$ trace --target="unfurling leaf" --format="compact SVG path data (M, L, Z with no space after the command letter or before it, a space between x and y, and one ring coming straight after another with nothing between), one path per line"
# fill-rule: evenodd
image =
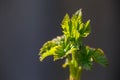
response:
M107 58L106 57L103 51L99 48L98 49L97 48L93 54L93 57L94 61L98 63L103 66L107 66L108 64Z

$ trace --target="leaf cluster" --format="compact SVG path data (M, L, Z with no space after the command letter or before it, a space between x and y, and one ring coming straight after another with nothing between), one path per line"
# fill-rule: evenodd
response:
M108 64L107 60L103 51L99 48L95 49L85 45L84 43L83 45L82 39L86 37L90 34L91 31L90 26L90 20L89 20L84 23L82 19L82 13L81 9L79 10L75 13L73 14L71 18L70 18L68 14L66 14L62 22L61 27L63 30L63 35L46 42L42 47L40 50L40 54L39 52L40 57L40 61L43 61L46 57L51 56L53 56L54 61L56 61L56 60L65 58L66 60L64 64L63 63L63 67L70 66L74 66L74 68L79 67L77 68L81 67L83 69L90 70L92 68L93 62L99 63L100 65L105 66Z

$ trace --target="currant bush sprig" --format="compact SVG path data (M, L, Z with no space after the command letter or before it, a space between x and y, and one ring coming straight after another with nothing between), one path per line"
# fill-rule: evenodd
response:
M90 20L89 20L84 23L82 19L82 13L81 9L79 10L73 14L71 18L70 18L68 14L66 14L61 24L61 26L63 34L62 36L59 36L51 40L46 42L42 47L39 54L40 56L40 61L43 61L46 57L51 56L53 56L54 61L61 59L66 59L64 64L62 65L64 68L68 66L69 68L70 73L69 80L80 80L80 77L82 70L91 70L93 63L94 62L95 62L103 66L107 66L108 64L107 58L106 57L103 51L99 48L92 48L88 46L83 43L83 38L87 37L90 33L91 31L90 24Z

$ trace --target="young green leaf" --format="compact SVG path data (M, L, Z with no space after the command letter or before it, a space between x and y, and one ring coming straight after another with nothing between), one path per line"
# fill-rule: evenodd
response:
M68 14L66 14L62 22L61 27L62 25L63 32L65 35L69 35L70 34L69 29L69 25L70 19Z
M90 70L91 69L93 64L92 55L94 53L91 52L89 47L87 46L83 46L81 49L81 50L78 55L79 55L79 65L83 67L83 69Z
M106 56L105 56L103 51L99 48L98 49L97 48L93 54L93 57L94 61L98 63L103 66L107 66L108 64L108 62Z
M90 27L90 20L88 20L84 25L84 27L82 32L82 34L83 32L82 37L87 37L90 33L91 32Z

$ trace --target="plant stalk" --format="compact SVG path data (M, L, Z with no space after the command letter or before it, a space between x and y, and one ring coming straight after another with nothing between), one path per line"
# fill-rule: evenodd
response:
M72 60L70 61L69 70L70 71L69 80L82 80L80 79L81 77L82 67L78 65L78 62L77 62L75 53L73 53L72 56Z
M81 67L77 68L76 69L71 66L70 67L70 73L69 80L81 80L81 76L82 68Z

